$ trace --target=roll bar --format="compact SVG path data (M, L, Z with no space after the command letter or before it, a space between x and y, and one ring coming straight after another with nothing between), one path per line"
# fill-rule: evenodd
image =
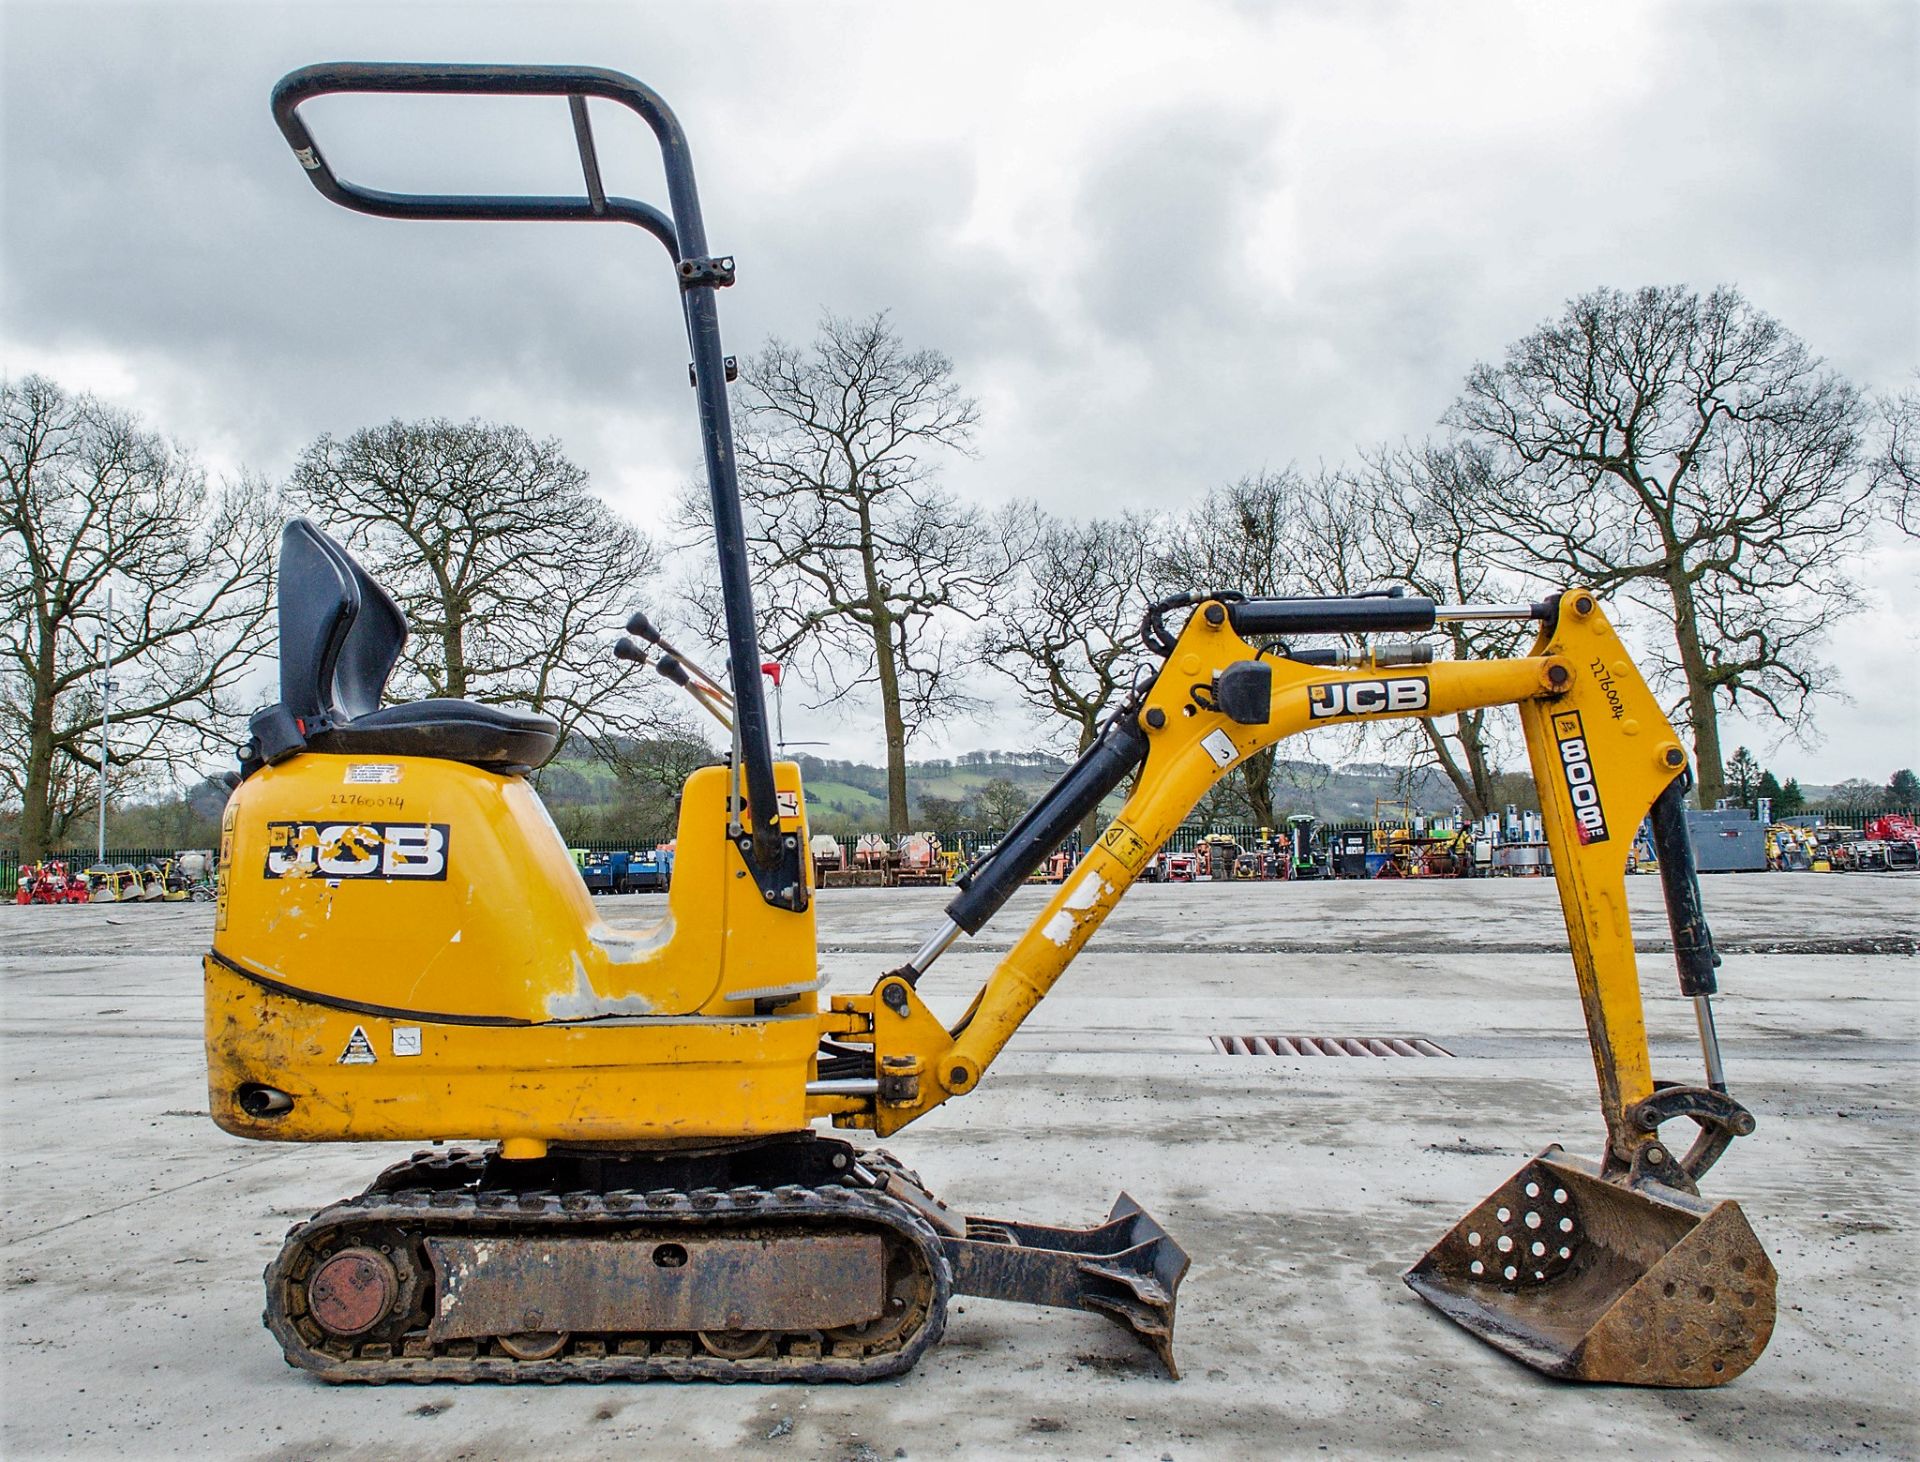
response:
M617 71L590 67L388 63L320 63L288 73L271 93L274 118L314 187L330 201L358 212L386 218L499 221L619 222L640 226L667 248L680 282L714 520L741 759L753 824L750 865L770 902L804 901L804 879L794 888L784 879L767 877L792 859L797 840L780 823L737 477L715 291L734 282L733 259L709 256L686 135L666 102L642 83ZM584 192L581 196L421 194L387 192L347 182L334 173L297 110L314 97L339 93L566 97L582 168ZM622 105L640 116L659 141L671 211L605 192L586 105L591 96Z

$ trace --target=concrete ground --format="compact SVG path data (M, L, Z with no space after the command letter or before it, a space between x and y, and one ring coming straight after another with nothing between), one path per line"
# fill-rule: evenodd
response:
M196 956L210 935L206 905L0 909L0 1145L5 1171L0 1237L0 1449L6 1457L466 1458L707 1455L857 1459L1030 1455L1165 1458L1420 1454L1504 1456L1920 1454L1915 1060L1920 1053L1920 877L1746 875L1707 879L1706 902L1727 955L1719 1011L1731 1080L1762 1124L1709 1176L1710 1194L1738 1198L1780 1269L1780 1322L1769 1352L1735 1384L1711 1393L1582 1388L1547 1381L1459 1331L1401 1285L1399 1271L1546 1141L1594 1153L1599 1130L1592 1075L1550 882L1143 887L1133 893L973 1097L954 1102L889 1142L958 1207L1044 1222L1091 1223L1125 1187L1192 1252L1175 1342L1186 1379L1169 1383L1125 1334L1093 1315L962 1300L943 1341L908 1377L863 1388L674 1386L330 1389L287 1368L260 1323L260 1273L288 1224L361 1185L397 1151L252 1145L223 1135L206 1120ZM819 901L823 961L837 989L863 988L937 921L940 891L840 891ZM1256 1058L1213 1054L1210 1033L1424 1034L1454 1059ZM1027 889L979 939L944 958L921 987L951 1015L1044 896ZM1665 956L1641 961L1660 1074L1697 1080L1698 1053ZM1664 937L1655 879L1630 884L1640 939ZM639 896L608 905L615 922L658 907Z

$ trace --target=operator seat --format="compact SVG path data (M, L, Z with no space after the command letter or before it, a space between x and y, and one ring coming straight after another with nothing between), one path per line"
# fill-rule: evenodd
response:
M465 762L495 773L518 774L545 764L559 748L560 726L552 717L463 699L436 698L382 707L379 699L408 634L407 620L392 598L336 542L307 519L293 519L283 529L279 554L280 703L253 713L241 759L243 776L304 751L371 756L423 756Z

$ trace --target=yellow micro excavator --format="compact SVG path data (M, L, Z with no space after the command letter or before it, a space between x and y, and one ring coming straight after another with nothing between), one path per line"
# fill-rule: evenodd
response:
M1736 1204L1699 1197L1697 1180L1754 1118L1728 1095L1712 1020L1715 961L1683 824L1687 756L1594 596L1578 587L1531 605L1446 605L1400 593L1272 600L1201 588L1153 604L1140 633L1157 662L1073 768L962 878L937 930L866 993L821 996L805 803L798 768L771 756L714 298L734 264L707 251L684 134L660 97L625 75L596 69L341 64L295 71L274 92L275 117L312 183L331 201L384 217L631 222L666 246L678 276L715 520L729 647L726 673L710 676L637 615L617 653L658 666L728 724L732 755L686 781L667 916L648 932L608 928L525 774L555 754L558 729L547 717L453 699L380 705L408 628L394 602L333 541L304 521L287 525L279 558L280 702L254 714L240 781L224 813L215 934L204 968L211 1115L226 1132L273 1142L476 1140L483 1150L428 1149L295 1228L268 1269L266 1322L292 1363L329 1381L642 1379L865 1380L905 1372L941 1334L950 1296L976 1295L1097 1311L1135 1332L1173 1371L1173 1313L1188 1256L1125 1194L1102 1224L1084 1231L954 1213L883 1149L814 1132L816 1122L885 1136L970 1091L1202 795L1248 756L1309 728L1517 705L1537 784L1597 1075L1606 1146L1594 1162L1548 1147L1457 1224L1405 1276L1420 1296L1482 1339L1550 1375L1661 1386L1717 1386L1753 1363L1773 1328L1775 1271ZM296 112L305 100L335 92L525 95L567 99L586 181L582 197L505 197L376 193L339 180ZM1650 812L1683 992L1692 998L1706 1060L1704 1085L1652 1077L1624 886L1626 845ZM976 932L1105 796L1132 778L1125 804L953 1024L935 1018L916 985L953 941ZM671 212L602 190L588 100L636 111L661 143ZM1422 644L1384 640L1458 619L1535 621L1532 650L1517 659L1435 663ZM1682 1117L1699 1130L1683 1154L1660 1131Z

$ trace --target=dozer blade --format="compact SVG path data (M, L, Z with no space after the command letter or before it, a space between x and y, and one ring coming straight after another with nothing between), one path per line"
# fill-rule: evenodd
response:
M1552 1147L1532 1160L1456 1225L1404 1278L1415 1292L1479 1338L1547 1375L1597 1382L1688 1388L1719 1386L1739 1376L1763 1351L1774 1327L1776 1270L1735 1202L1706 1200L1653 1182L1634 1187L1600 1177L1598 1166Z
M1178 1379L1172 1344L1177 1289L1190 1264L1188 1254L1124 1192L1116 1201L1106 1222L1090 1229L1072 1229L968 1216L964 1236L943 1237L942 1243L952 1267L954 1293L1103 1313L1133 1333L1157 1355L1171 1378Z

